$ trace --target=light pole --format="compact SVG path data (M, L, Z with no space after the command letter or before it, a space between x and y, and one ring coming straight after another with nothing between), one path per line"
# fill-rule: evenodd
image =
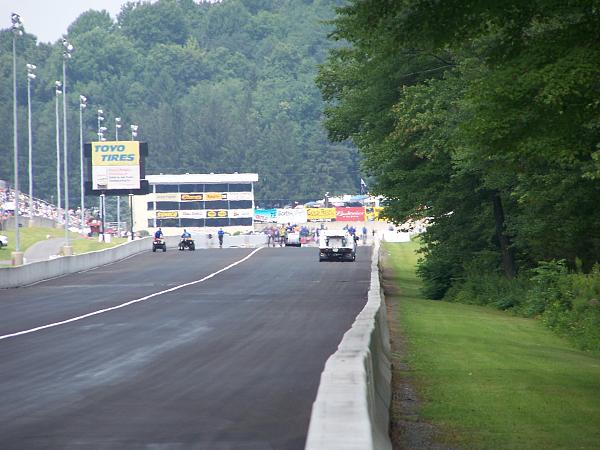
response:
M103 110L102 109L98 109L97 112L97 119L98 127L97 125L98 130L97 135L98 133L98 139L101 140L103 136L101 128L102 128L102 123L104 120L103 114Z
M27 70L27 85L28 107L28 138L29 150L28 154L29 160L28 159L29 191L29 225L33 227L33 175L32 152L32 140L31 117L31 81L37 77L33 72L36 68L36 66L28 63L26 66Z
M18 171L18 138L17 115L17 92L16 69L16 43L17 37L23 35L23 26L21 18L18 14L12 13L11 17L13 37L13 133L14 155L14 191L15 195L14 208L15 230L15 251L12 256L12 265L22 265L23 261L23 255L20 251L19 216L19 194Z
M63 78L63 137L64 179L65 201L65 223L64 227L65 231L65 244L63 248L63 255L68 256L72 254L72 248L69 244L69 199L68 166L68 154L67 131L67 116L66 99L67 95L66 84L66 61L71 58L71 54L74 49L72 45L67 40L63 38L62 41L64 49L63 50L63 62L62 66Z
M133 194L129 193L129 199L130 221L130 235L132 241L134 239L133 228ZM131 135L131 141L132 141L136 140L138 133L138 125L132 124L130 125Z
M120 229L120 196L117 195L117 237L120 237L121 232ZM116 141L119 141L119 130L122 126L120 117L116 117L115 120L115 133Z
M59 117L59 97L62 93L62 81L55 81L55 94L56 99L55 104L56 128L56 179L57 201L57 212L60 212L61 206L61 197L60 174L60 169L61 165L60 160L60 140ZM58 221L58 215L57 218Z
M87 103L87 98L83 95L79 95L79 114L80 136L80 232L83 233L85 216L84 213L84 182L83 151L83 112L86 107Z
M104 132L108 129L102 125L104 120L103 111L102 109L97 109L97 115L98 131L97 133L99 141L105 141ZM104 225L105 221L104 214L104 206L105 194L101 192L99 199L99 207L101 218L101 237L103 243L104 241Z

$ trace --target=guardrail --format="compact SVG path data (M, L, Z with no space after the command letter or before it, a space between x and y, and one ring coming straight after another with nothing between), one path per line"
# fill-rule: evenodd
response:
M327 360L321 379L316 399L313 406L305 450L391 450L392 446L389 436L389 410L391 399L391 385L390 344L384 299L379 276L379 242L375 242L371 267L371 282L366 306L359 314L351 328L344 336L336 352Z

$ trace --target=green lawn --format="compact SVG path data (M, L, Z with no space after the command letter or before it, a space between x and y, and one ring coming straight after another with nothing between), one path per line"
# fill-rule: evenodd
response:
M424 402L421 413L425 419L439 426L448 442L462 448L501 449L600 449L600 357L576 350L532 319L519 318L490 308L425 300L419 294L419 282L414 272L416 243L405 244L387 244L383 249L391 254L389 261L395 266L395 282L401 290L397 307L400 325L407 337L409 350L406 359Z
M39 241L44 240L49 236L53 238L58 237L64 237L64 228L58 228L34 227L32 228L22 227L19 232L20 238L20 251L24 251L33 244ZM15 251L15 234L14 227L10 229L0 231L0 234L6 235L9 239L9 243L8 247L3 247L0 251L0 259L10 259L10 253ZM75 233L69 233L70 237L74 240L80 236Z
M92 238L83 238L72 241L71 244L73 248L73 254L79 254L98 250L113 247L128 241L124 238L115 238L113 237L110 243L104 243L98 242L98 237Z

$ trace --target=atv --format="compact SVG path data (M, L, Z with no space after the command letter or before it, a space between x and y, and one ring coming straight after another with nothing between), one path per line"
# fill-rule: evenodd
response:
M164 239L162 238L154 238L153 242L152 251L155 252L156 252L157 249L162 249L163 252L166 252L166 243Z
M182 251L186 249L193 251L195 250L195 245L193 239L190 237L185 237L187 238L182 238L179 244L179 250Z

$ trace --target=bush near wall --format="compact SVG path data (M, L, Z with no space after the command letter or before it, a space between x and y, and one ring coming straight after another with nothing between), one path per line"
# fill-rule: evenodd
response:
M469 304L488 305L503 310L511 311L518 315L539 318L543 324L557 333L571 340L578 348L593 351L600 351L600 266L596 266L590 274L568 272L564 261L540 262L537 267L511 281L499 274L479 273L472 271L446 294L446 300Z

